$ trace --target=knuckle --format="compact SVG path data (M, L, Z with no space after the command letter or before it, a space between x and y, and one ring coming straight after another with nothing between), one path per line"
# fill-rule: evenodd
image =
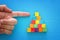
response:
M6 5L0 5L0 7L6 7Z

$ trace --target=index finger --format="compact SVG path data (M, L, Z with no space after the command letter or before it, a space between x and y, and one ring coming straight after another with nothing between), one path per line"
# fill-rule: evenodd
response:
M30 15L29 12L25 12L16 11L12 12L12 17L23 16L29 16Z

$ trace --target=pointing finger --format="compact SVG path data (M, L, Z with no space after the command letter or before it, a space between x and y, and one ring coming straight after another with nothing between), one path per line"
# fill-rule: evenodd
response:
M12 17L23 16L29 16L30 15L29 12L24 12L14 11L16 12L12 12Z

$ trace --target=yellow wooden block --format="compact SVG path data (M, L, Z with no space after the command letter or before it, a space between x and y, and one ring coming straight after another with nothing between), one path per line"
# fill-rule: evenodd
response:
M41 20L37 20L36 19L35 24L39 24L40 22L39 21Z
M39 12L35 12L35 16L39 16Z
M46 24L42 24L42 28L46 28Z
M31 28L27 28L27 32L31 32Z
M36 16L37 21L38 20L41 20L41 17L40 16Z
M30 24L30 28L34 28L34 24Z

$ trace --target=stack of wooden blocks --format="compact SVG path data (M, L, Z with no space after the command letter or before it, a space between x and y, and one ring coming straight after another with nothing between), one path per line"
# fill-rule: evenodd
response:
M43 23L43 24L40 23L41 19L40 14L39 16L39 12L35 12L34 16L29 27L27 28L27 32L47 32L46 24Z

